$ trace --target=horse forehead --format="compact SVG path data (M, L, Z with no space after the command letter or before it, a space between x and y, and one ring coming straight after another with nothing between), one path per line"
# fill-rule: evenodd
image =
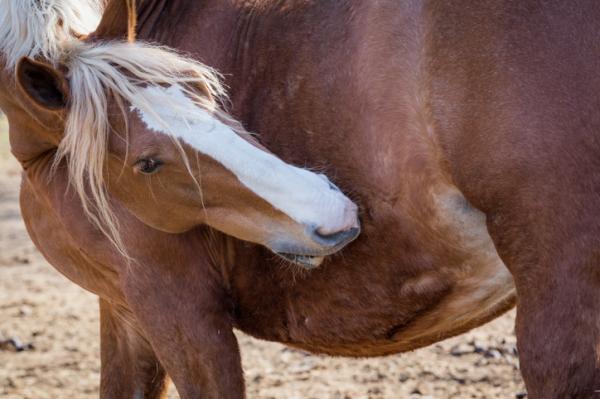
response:
M127 143L135 148L147 148L154 147L163 151L167 150L168 146L164 145L172 141L171 137L163 132L150 128L144 121L139 113L135 111L127 111L127 122L125 123L121 122L118 127L123 130L127 129Z
M130 156L151 155L157 155L169 159L182 159L182 154L179 150L183 149L187 156L202 162L204 166L216 164L214 160L208 155L203 153L177 134L177 126L167 126L163 129L158 129L149 125L144 119L144 115L137 111L128 111L127 116L127 126L122 128L127 128L128 132L127 137L127 146L122 145L124 142L119 135L111 135L116 136L113 140L118 140L123 154L128 150ZM202 132L194 131L193 134L202 134ZM181 147L179 149L175 142L176 140ZM170 128L172 131L166 131Z

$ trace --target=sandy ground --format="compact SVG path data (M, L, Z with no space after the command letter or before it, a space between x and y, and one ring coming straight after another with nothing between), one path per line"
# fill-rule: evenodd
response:
M21 220L18 206L19 168L7 152L6 123L0 119L0 398L8 399L19 398L93 398L98 396L99 364L98 314L96 298L70 282L51 267L36 250L30 241ZM467 334L415 352L383 358L362 360L314 356L273 343L264 342L239 334L249 398L323 399L390 398L524 398L524 388L519 372L513 331L514 311L491 323ZM178 398L172 387L169 398Z

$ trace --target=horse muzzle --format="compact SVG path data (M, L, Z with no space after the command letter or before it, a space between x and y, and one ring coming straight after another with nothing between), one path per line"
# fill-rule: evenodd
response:
M336 253L353 241L360 235L361 229L358 223L354 227L328 235L320 234L317 228L309 227L306 232L311 241L311 245L304 248L300 246L282 243L269 247L273 252L284 259L307 269L312 269L320 266L326 256L332 255Z

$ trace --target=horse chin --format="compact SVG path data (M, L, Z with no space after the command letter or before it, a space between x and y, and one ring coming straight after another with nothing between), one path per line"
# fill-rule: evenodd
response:
M305 255L300 255L285 253L275 253L279 256L285 260L300 266L306 269L312 269L316 268L322 264L324 257L313 256Z

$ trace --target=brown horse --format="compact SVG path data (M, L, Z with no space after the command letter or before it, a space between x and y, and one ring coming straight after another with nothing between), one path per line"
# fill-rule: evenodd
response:
M8 2L1 12L21 18L6 18L9 39L24 25L32 43L44 43L44 37L55 46L35 47L4 41L1 105L9 120L12 151L23 165L25 179L21 194L23 214L32 239L52 264L68 277L101 297L103 377L102 390L105 397L161 394L165 380L151 347L170 336L179 348L196 348L194 358L202 352L204 365L189 375L181 352L170 360L161 359L177 382L182 396L198 397L201 388L208 395L231 397L242 395L243 384L225 288L216 277L222 271L207 264L220 256L216 231L195 228L204 224L249 242L260 243L283 258L311 269L354 239L359 233L357 207L324 176L285 163L264 149L218 108L217 99L224 93L216 74L205 66L166 49L139 43L100 42L104 37L96 34L93 40L81 41L69 36L72 28L67 11L84 5L70 0L47 2ZM194 326L192 335L188 337L184 326L161 317L142 320L141 315L155 313L146 307L166 306L160 313L174 312ZM175 293L171 306L158 296L156 302L143 299L153 290ZM37 23L47 20L48 26L29 25L28 18ZM44 58L48 63L38 62L22 54ZM160 345L164 357L174 350ZM235 351L221 351L219 342ZM172 275L152 275L162 269ZM161 281L168 286L146 286ZM218 378L208 378L215 368ZM197 316L204 320L199 325L193 319Z
M232 328L316 352L354 356L384 355L417 348L482 324L514 305L514 276L518 299L517 331L524 377L531 397L591 397L600 382L598 356L600 291L597 272L599 229L598 127L597 33L600 9L596 2L495 2L381 1L298 2L174 1L139 1L138 39L170 44L226 74L233 114L250 130L260 132L260 142L287 162L323 169L361 205L362 238L307 274L283 267L265 246L312 267L321 263L321 256L336 251L357 233L352 206L335 189L327 190L313 176L281 203L273 193L288 181L275 178L278 187L248 185L227 155L267 154L213 104L221 90L207 69L192 61L153 47L109 42L127 34L127 18L121 2L110 3L98 31L82 42L61 46L57 68L25 59L19 64L16 88L11 69L10 45L4 45L1 105L9 117L13 150L26 170L22 194L23 213L33 239L52 264L77 283L101 296L103 397L160 396L168 372L182 397L243 397L242 371ZM321 209L323 201L305 203L304 190L337 197L337 206ZM207 124L236 141L206 143ZM297 216L296 195L311 211L308 223ZM257 185L271 177L268 167L252 175ZM75 77L99 77L92 86ZM51 53L29 51L55 62ZM76 189L64 195L70 179ZM50 170L57 153L62 163ZM241 136L255 145L242 147Z

